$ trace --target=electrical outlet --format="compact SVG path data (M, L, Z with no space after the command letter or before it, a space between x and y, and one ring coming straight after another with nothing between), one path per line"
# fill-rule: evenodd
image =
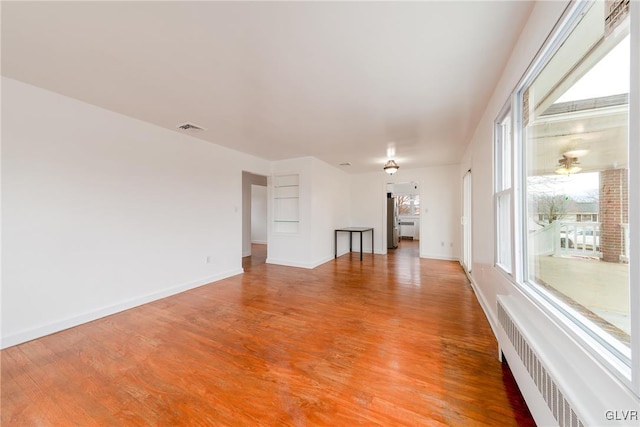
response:
M210 255L206 257L206 264L211 264L212 262L212 255L211 257Z
M445 242L443 240L441 243L442 248L443 247L445 246Z

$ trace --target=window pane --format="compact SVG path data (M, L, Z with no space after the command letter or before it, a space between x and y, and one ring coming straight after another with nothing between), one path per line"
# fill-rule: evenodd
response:
M418 216L420 212L419 195L397 195L398 210L398 214L404 216Z
M402 215L406 216L411 215L411 197L407 195L399 195L401 196L397 196L398 210L398 215Z
M529 282L538 285L554 298L566 304L571 312L583 314L589 320L587 326L596 333L605 333L629 348L630 339L629 294L628 159L629 43L628 33L622 25L610 35L604 36L604 2L596 2L523 94L523 113L526 179L527 251L527 277Z
M502 171L501 175L502 187L500 191L511 187L511 119L508 115L507 118L502 122L501 127L502 131L501 136L501 151Z
M497 229L498 233L497 239L498 245L498 258L497 262L508 272L511 273L511 212L510 193L499 194L497 200L497 215L498 225Z
M496 191L499 192L511 188L511 118L508 113L496 126L495 143L495 161L496 163L495 178Z

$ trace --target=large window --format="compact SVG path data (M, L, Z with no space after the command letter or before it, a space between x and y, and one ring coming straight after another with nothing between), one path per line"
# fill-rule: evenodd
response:
M607 355L615 366L628 366L625 376L630 379L632 338L632 311L640 308L631 304L630 289L640 285L630 280L630 224L629 197L638 197L630 188L630 171L639 167L638 160L629 157L629 111L630 91L630 37L628 16L613 22L607 16L610 3L597 1L575 3L567 20L552 37L516 91L518 106L515 138L518 148L514 163L519 188L516 206L523 252L518 259L518 278L529 292L557 309L567 321L586 333ZM511 209L505 199L513 196L504 169L511 166L505 153L510 147L507 135L511 116L507 113L497 117L495 138L495 202L497 230L496 263L506 269L509 265L506 250L511 241L507 236Z

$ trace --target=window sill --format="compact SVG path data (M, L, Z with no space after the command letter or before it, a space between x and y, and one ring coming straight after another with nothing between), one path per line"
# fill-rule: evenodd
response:
M633 394L638 394L633 388L631 369L629 360L626 361L616 356L607 345L616 349L620 353L626 353L627 358L630 358L630 349L622 346L619 342L615 342L611 337L599 337L607 342L606 345L601 342L570 318L568 314L561 308L550 302L547 295L536 289L531 285L514 282L511 277L511 281L527 300L536 307L565 334L584 351L591 355L605 370L609 372L625 385Z

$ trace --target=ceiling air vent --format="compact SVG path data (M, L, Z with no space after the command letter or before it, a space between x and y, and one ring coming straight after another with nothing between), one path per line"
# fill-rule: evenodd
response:
M191 123L187 122L182 124L177 125L177 128L184 130L207 130L201 126Z

